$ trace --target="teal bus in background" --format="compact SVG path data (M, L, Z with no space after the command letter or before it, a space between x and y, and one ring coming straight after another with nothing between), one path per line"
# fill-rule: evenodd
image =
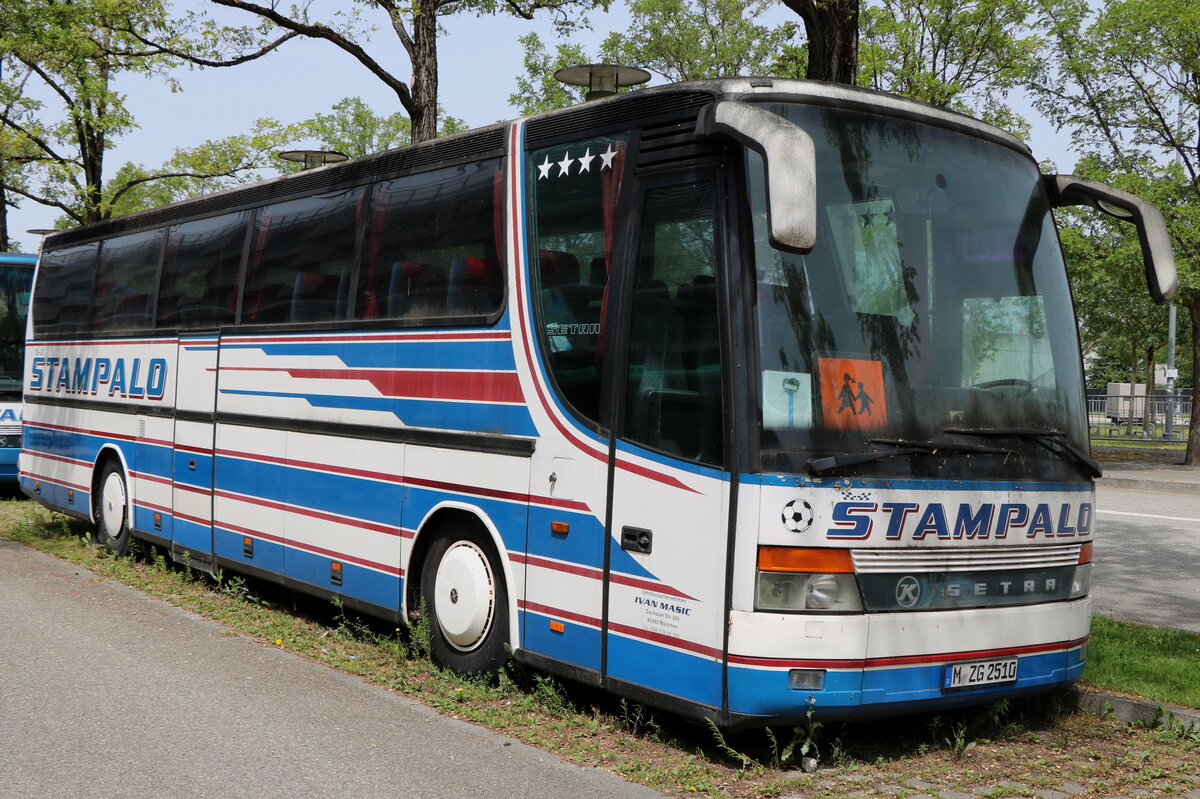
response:
M36 256L24 254L0 253L0 486L16 485L18 456L22 445L22 389L25 329Z

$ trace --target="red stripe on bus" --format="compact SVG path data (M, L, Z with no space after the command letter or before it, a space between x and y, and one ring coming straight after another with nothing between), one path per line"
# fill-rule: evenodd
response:
M519 599L518 604L519 609L544 615L568 620L599 629L601 623L600 619L585 615Z
M1064 651L1078 647L1087 642L1087 637L1081 639L1004 648L904 656L850 659L802 659L757 657L731 654L729 658L730 664L775 668L814 668L857 669L944 663L977 660L983 660L1020 655Z
M603 570L568 562L557 561L537 556L519 553L510 553L510 559L527 565L599 580L603 580ZM610 572L611 582L690 600L694 598L671 586L652 580L638 577L620 572Z
M627 636L687 651L719 661L722 659L722 651L716 648L690 641L673 637L663 634L609 621L608 625L610 632L615 632Z
M63 487L80 491L87 493L91 490L90 486L85 486L68 482L27 470L21 470L20 475L37 481L44 482Z
M432 371L341 369L300 369L286 368L286 373L298 379L351 380L367 381L384 396L486 402L525 403L516 373L510 372L472 371Z
M261 531L245 528L219 521L213 521L214 526L236 534L277 543L286 547L308 552L344 562L351 563L398 576L404 577L404 570L398 567L372 561L332 550L269 534Z
M246 502L257 506L350 526L365 529L395 537L410 538L414 535L403 528L370 521L361 518L344 516L301 506L287 504L252 496L221 490L213 491L214 496L224 499Z
M380 343L421 341L502 340L511 338L511 331L500 330L496 331L442 333L426 331L410 333L400 333L372 334L368 333L292 336L256 337L226 337L223 341L230 347L251 344L322 343L347 343L361 341Z

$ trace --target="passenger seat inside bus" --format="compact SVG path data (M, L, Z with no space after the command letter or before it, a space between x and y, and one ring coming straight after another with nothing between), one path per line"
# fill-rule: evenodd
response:
M498 258L462 256L454 259L450 268L446 300L446 312L451 315L488 315L499 308L503 297L503 275Z

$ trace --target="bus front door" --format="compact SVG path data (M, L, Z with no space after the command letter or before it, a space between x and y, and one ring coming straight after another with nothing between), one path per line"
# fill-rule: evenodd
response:
M213 562L213 530L214 419L219 339L214 333L180 338L178 349L173 465L173 496L172 553L176 559L202 567Z
M626 684L668 695L715 708L721 707L730 477L722 467L725 457L720 286L721 238L716 211L720 194L715 169L699 167L640 182L638 228L634 235L632 276L622 291L628 323L617 416L618 433L613 464L605 641L605 677L618 692Z

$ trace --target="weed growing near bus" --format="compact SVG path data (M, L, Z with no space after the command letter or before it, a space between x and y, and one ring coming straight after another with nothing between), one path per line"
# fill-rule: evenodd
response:
M496 681L462 679L437 669L427 659L428 645L418 625L405 631L356 614L339 605L285 592L270 584L243 577L212 578L174 565L156 547L142 546L123 559L91 546L88 526L47 513L29 503L0 502L0 529L3 535L216 620L268 646L277 646L413 697L444 714L478 723L578 764L598 766L669 794L740 798L802 795L819 799L852 793L866 797L905 797L938 789L994 797L1031 795L1073 784L1087 787L1080 797L1141 794L1172 797L1196 788L1187 778L1200 772L1200 734L1177 724L1159 730L1131 729L1046 701L1001 703L961 713L907 717L885 724L823 724L812 718L798 727L724 735L628 700L618 700L582 686L533 673L512 662ZM794 769L804 751L820 753L822 767L811 775Z

